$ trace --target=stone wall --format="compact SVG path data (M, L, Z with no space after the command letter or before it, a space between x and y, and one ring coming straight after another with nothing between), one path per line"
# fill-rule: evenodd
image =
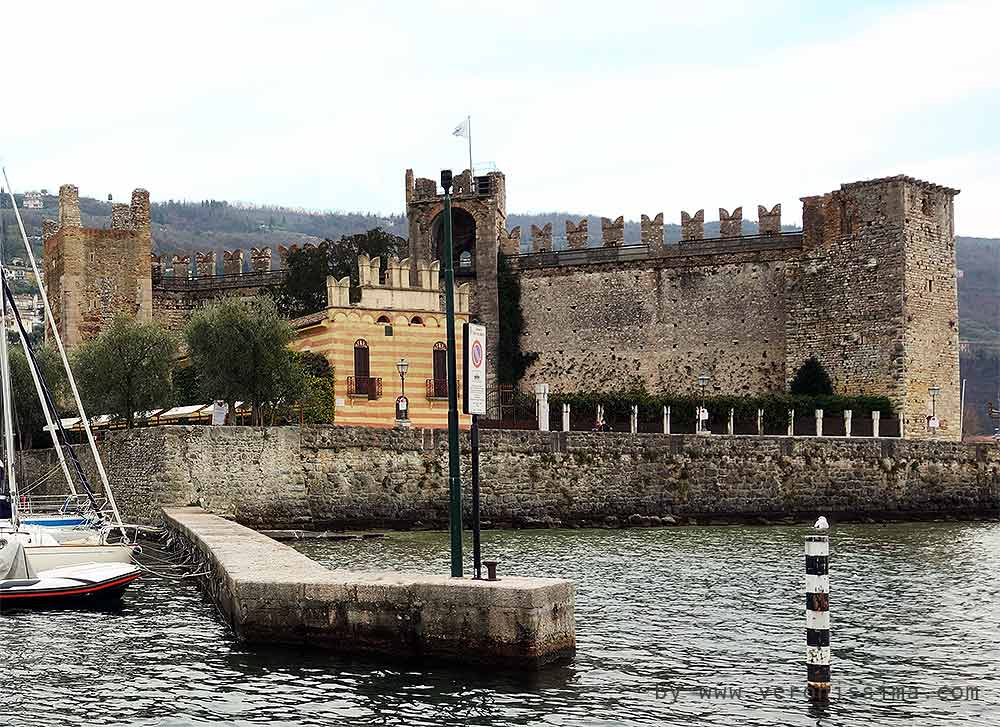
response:
M284 278L284 270L246 273L232 278L207 278L202 281L164 277L152 289L152 318L170 331L181 331L193 313L204 306L229 298L250 298L260 295L268 295L270 290L281 284Z
M936 383L941 389L936 411L941 421L940 437L960 440L957 283L953 229L953 197L958 191L900 176L843 185L837 192L803 199L804 252L788 272L786 374L789 379L808 356L817 356L827 369L839 394L888 395L900 407L906 438L928 438L926 418L930 413L929 387Z
M712 392L730 394L758 394L785 388L785 281L786 251L746 251L729 254L678 258L651 258L644 262L596 264L521 270L520 277L524 324L521 349L538 355L525 377L525 384L547 383L555 390L617 390L638 377L650 391L694 392L698 375L708 373Z
M857 439L713 436L483 430L481 436L482 517L488 522L517 524L624 522L633 515L711 520L828 516L839 518L866 516L917 517L948 514L997 515L1000 504L1000 448L945 442ZM106 465L125 518L132 521L157 522L160 506L196 505L254 527L443 526L447 521L447 435L445 430L393 430L353 427L318 426L302 428L164 427L112 433L103 445ZM31 452L25 469L39 471L46 452ZM469 457L463 457L463 478L468 509ZM468 437L462 436L463 451L468 452Z
M149 213L149 193L144 189L135 189L130 205L114 204L111 229L81 227L78 189L72 185L61 185L59 195L59 223L47 222L43 227L45 281L55 320L66 346L71 349L101 332L120 313L149 321L151 314L151 287L150 260L152 242Z

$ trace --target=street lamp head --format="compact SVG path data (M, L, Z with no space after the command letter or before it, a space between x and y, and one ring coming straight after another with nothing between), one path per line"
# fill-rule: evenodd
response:
M705 374L701 374L703 375L699 375L697 380L700 387L704 389L707 385L709 380L709 376Z
M401 378L405 377L408 369L409 364L406 358L401 358L396 364L397 369Z
M941 388L938 384L933 384L928 390L929 396L935 397L941 392Z
M451 188L453 183L453 175L451 169L447 169L441 171L440 177L441 185L445 193L447 194Z

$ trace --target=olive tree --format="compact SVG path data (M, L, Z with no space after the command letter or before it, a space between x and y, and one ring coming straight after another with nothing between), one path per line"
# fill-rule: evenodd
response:
M177 343L173 336L155 322L144 322L122 315L115 318L111 325L94 338L84 343L74 355L73 366L83 400L89 415L110 414L126 422L129 429L135 425L135 413L169 405L171 398L171 377L177 352Z
M22 348L12 344L10 351L12 390L17 425L20 431L20 442L24 448L31 448L34 434L45 426L44 413L30 372L28 360ZM52 346L45 346L34 350L34 356L42 377L57 408L61 406L66 394L67 379L57 351Z
M197 372L199 390L208 397L227 402L229 406L228 422L232 421L237 400L251 403L252 420L255 425L264 424L264 407L294 400L301 392L304 381L302 370L288 346L294 336L294 330L280 316L273 300L267 297L258 297L250 299L229 299L200 309L190 320L185 331L192 366Z

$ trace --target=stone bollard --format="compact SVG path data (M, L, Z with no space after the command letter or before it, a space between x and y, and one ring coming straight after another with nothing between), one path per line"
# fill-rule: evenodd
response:
M763 424L764 410L759 408L757 411L757 418L756 422L757 428L757 435L764 435L764 428Z
M852 410L845 410L844 415L845 437L851 437L852 423Z
M824 410L820 409L816 409L814 412L815 420L815 428L816 436L823 436L823 422Z
M663 406L663 433L669 435L671 432L671 408L668 406Z
M787 436L791 437L794 436L794 430L795 410L791 408L788 412L788 417Z
M630 432L634 434L638 432L638 406L633 404L631 408L630 419Z
M564 402L562 413L562 425L563 431L570 431L570 404Z
M727 434L731 436L734 435L734 408L730 408L727 426Z
M539 431L549 431L549 405L548 400L549 388L549 384L535 384L536 405L536 409L538 421L538 427Z
M806 581L807 675L807 691L812 700L823 700L829 697L831 679L830 672L829 559L829 537L824 535L809 535L805 540Z
M877 439L880 435L879 429L880 425L880 411L872 411L873 437Z

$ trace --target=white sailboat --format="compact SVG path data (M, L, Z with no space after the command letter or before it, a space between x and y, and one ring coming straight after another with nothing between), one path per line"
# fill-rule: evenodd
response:
M49 304L43 282L26 234L5 170L3 177L14 210L25 251L35 274L47 320L61 358L101 481L110 517L106 517L64 430L20 319L4 273L3 255L0 249L0 400L2 408L3 469L3 491L0 495L0 607L56 601L85 600L117 595L141 574L132 562L134 546L130 544L116 503L60 337ZM39 517L20 512L28 500L19 497L16 472L11 381L6 325L8 315L12 316L28 361L28 366L69 491L76 498L77 492L70 470L71 463L91 509L82 523L66 523L75 512L58 512Z

